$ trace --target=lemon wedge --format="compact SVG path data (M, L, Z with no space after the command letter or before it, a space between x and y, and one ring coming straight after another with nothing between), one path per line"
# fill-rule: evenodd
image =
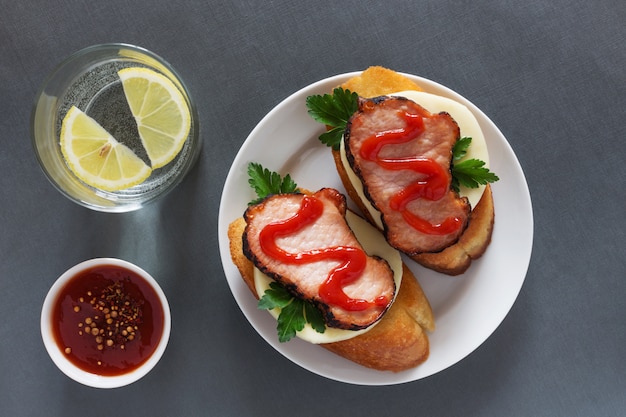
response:
M118 71L130 109L136 121L140 138L150 160L153 169L159 168L171 162L181 150L188 136L191 123L190 110L182 93L167 77L150 69L139 67L132 67Z
M131 187L141 183L150 176L152 170L145 162L135 155L131 149L116 140L101 126L93 119L76 107L72 106L62 121L60 141L62 153L71 171L81 180L89 185L102 190L115 191Z

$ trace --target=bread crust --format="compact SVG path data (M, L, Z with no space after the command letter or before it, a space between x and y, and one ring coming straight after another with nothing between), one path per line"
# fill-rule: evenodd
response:
M319 345L334 353L363 366L377 370L398 372L412 368L424 362L429 357L429 342L427 332L434 332L435 324L431 307L420 285L408 267L403 264L403 279L395 301L377 325L367 332L348 340ZM254 284L254 265L244 256L242 237L246 224L244 218L238 218L230 224L228 230L231 258L254 297L259 300Z
M469 267L473 260L477 259L483 255L490 243L494 225L495 213L491 186L487 185L479 202L470 214L469 225L456 244L452 245L440 252L434 253L425 253L414 255L411 258L422 265L436 271L450 275L458 275L464 273Z
M459 275L465 272L474 260L482 256L490 244L495 220L495 211L491 187L488 183L478 204L472 210L467 228L456 243L439 252L423 253L411 256L413 260L425 267L449 275ZM362 97L367 98L390 94L394 92L409 90L422 91L420 87L411 80L399 73L382 67L370 67L357 76L350 79L341 85L341 87L357 93ZM332 153L336 168L348 195L359 208L370 223L376 224L370 214L350 180L342 161L340 151L334 149Z
M422 91L421 87L413 81L398 72L379 66L371 66L361 73L361 74L351 78L342 84L341 87L357 93L360 97L369 98L379 96L388 95L396 92L409 90Z

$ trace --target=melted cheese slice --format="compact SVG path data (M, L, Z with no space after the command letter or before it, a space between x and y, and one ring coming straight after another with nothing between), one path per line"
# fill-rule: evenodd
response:
M432 113L448 112L460 127L460 137L472 137L472 142L463 160L476 158L485 162L485 167L489 168L489 156L485 139L477 120L467 107L451 99L444 97L424 92L412 91L403 91L390 95L404 97L417 103ZM383 229L381 213L371 205L365 196L361 182L350 166L346 157L344 141L341 140L341 156L344 167L352 184L380 229ZM482 185L473 189L462 186L460 188L460 195L468 198L472 208L477 205L486 187Z
M401 283L403 273L402 260L398 251L389 246L378 230L358 215L349 211L345 214L347 222L365 251L370 256L376 255L386 260L394 273L394 279L396 287L395 295L398 293ZM327 327L324 333L319 333L315 330L307 323L302 331L297 332L296 336L304 340L314 344L329 343L346 340L368 331L376 325L378 321L367 328L355 331L332 328ZM257 294L262 295L268 289L272 280L255 267L254 281ZM280 309L267 310L276 319L280 313Z

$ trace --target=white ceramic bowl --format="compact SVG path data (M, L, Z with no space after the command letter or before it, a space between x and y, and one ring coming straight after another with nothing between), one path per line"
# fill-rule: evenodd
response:
M41 332L44 344L48 353L53 361L62 372L75 381L88 386L99 388L114 388L131 384L146 375L158 362L164 353L169 339L171 328L171 315L168 302L161 288L151 275L134 264L116 258L98 258L85 261L72 267L60 276L50 289L44 301L41 316ZM163 312L163 330L156 348L150 357L138 367L126 373L113 376L100 375L83 370L68 359L61 346L57 343L53 330L53 312L61 292L69 281L79 274L95 267L110 265L123 268L135 273L153 288L159 299Z

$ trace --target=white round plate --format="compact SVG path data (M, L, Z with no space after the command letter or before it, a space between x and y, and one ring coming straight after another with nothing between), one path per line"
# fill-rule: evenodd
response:
M418 279L431 303L436 321L436 329L430 336L430 356L426 362L416 368L397 373L376 371L363 367L310 343L297 339L279 344L276 333L276 321L267 312L257 309L257 302L243 281L230 256L227 229L230 222L243 215L249 201L257 197L248 184L247 168L248 162L256 162L282 175L289 174L300 187L313 190L325 187L333 187L345 193L335 168L330 149L319 142L318 137L325 127L308 116L305 100L308 95L331 93L332 89L359 72L335 76L312 84L289 96L265 116L249 135L235 158L225 182L220 205L218 225L220 253L225 274L234 297L245 316L261 336L282 355L309 371L333 380L362 385L390 385L414 381L431 375L450 367L470 354L492 334L508 313L521 289L530 262L533 234L533 216L529 190L520 164L506 139L490 119L472 103L453 91L430 80L406 74L428 92L451 98L467 106L477 118L486 138L490 159L490 168L501 179L492 186L496 211L496 220L491 244L486 253L462 276L450 277L424 268L410 260L405 260Z

